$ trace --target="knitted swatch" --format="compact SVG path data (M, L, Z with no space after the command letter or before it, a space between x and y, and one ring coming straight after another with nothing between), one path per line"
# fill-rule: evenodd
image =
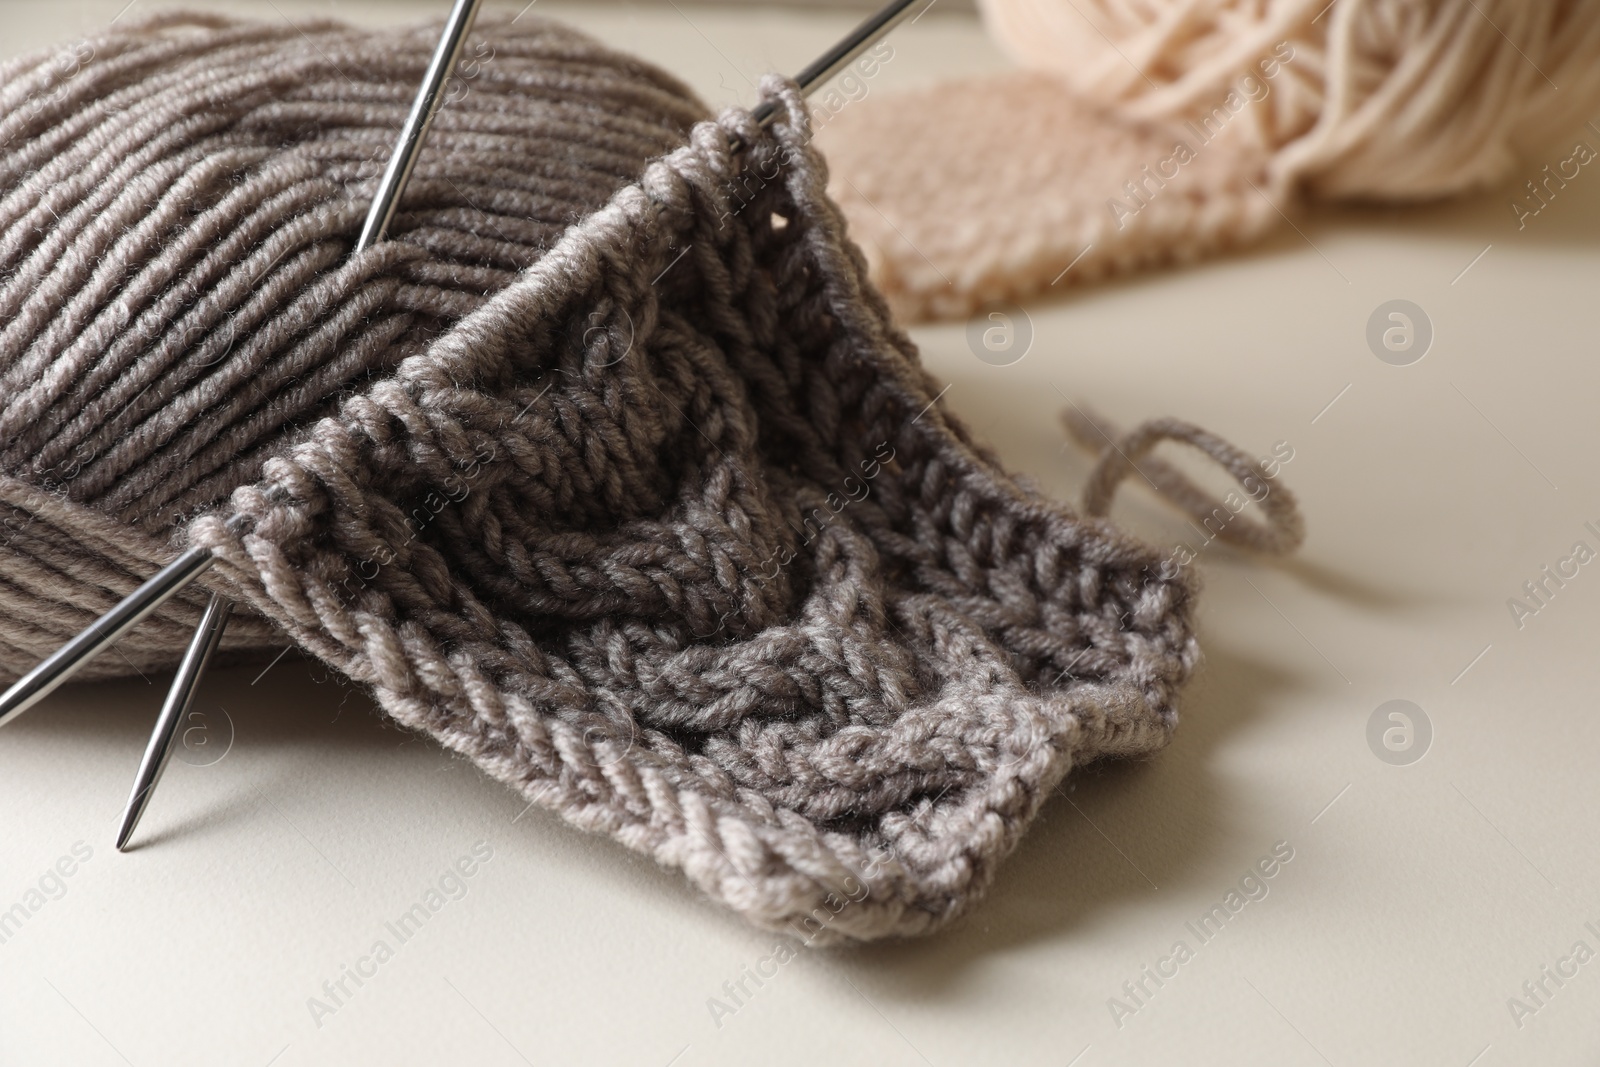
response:
M1267 155L1242 136L1197 135L1177 121L1118 122L1043 73L1018 72L942 83L913 91L867 98L828 121L817 137L837 178L830 191L851 219L853 235L866 252L875 280L903 320L958 318L993 305L1156 266L1189 262L1256 240L1282 221L1272 200L1263 195Z
M838 180L834 189L896 310L907 317L960 316L977 308L1151 266L1183 262L1255 241L1309 198L1414 202L1485 189L1540 165L1518 162L1546 149L1574 155L1570 139L1600 108L1600 17L1582 0L981 0L987 25L1002 46L1028 70L861 98L827 121L820 138Z
M1190 580L1149 548L1020 486L946 410L848 242L796 90L774 78L763 89L782 106L769 132L740 110L686 129L699 107L672 80L544 23L483 24L495 55L440 117L391 240L347 261L379 160L425 63L434 30L380 34L192 19L154 22L93 42L96 58L31 114L17 105L51 81L25 62L7 69L0 141L4 466L0 490L15 522L0 560L0 649L11 677L190 541L219 554L204 582L245 606L235 643L266 648L284 635L373 692L386 712L463 753L533 802L672 866L754 922L835 939L929 932L971 904L1063 774L1090 759L1159 749L1175 727L1175 699L1196 660ZM176 658L193 599L143 646L147 661ZM1131 459L1182 425L1128 439ZM1094 490L1100 511L1120 470L1107 468Z

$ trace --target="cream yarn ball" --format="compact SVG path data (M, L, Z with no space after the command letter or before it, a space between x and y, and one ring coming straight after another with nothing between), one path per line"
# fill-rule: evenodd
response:
M1398 199L1432 198L1496 184L1510 176L1519 156L1579 127L1600 102L1600 5L1586 0L1141 0L979 0L993 34L1025 65L1055 74L1081 95L1131 120L1200 117L1266 80L1265 67L1276 66L1268 94L1244 111L1244 128L1272 153L1270 178L1282 190L1298 188L1323 196Z

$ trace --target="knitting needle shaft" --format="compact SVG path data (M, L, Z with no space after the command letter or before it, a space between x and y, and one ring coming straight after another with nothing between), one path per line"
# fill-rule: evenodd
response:
M480 0L456 0L443 32L371 206L362 231L354 250L358 253L383 240L412 172L418 152L429 131L442 99L442 91L456 63L476 16Z
M443 97L442 91L459 58L460 53L474 21L481 0L456 0L385 170L352 255L383 241ZM181 663L140 767L119 831L115 848L124 851L168 761L177 725L191 704L212 655L220 643L232 610L229 601L213 592Z
M216 561L208 549L196 547L183 554L0 695L0 727L37 704L138 623L205 572ZM481 0L456 0L417 96L383 175L355 250L359 252L384 238L425 136L442 99L442 89L458 57ZM227 615L209 610L216 605L208 604L207 617L219 628L225 626ZM187 683L180 673L174 688Z
M212 565L214 558L208 549L194 548L187 551L16 682L0 699L0 726L12 721L49 695L91 658L115 642L173 595L180 591Z
M891 0L883 8L866 19L825 53L802 70L794 79L803 96L808 96L827 82L903 21L922 0ZM775 117L779 104L769 99L756 107L751 113L761 127L767 127Z
M188 713L206 667L220 643L232 605L224 598L213 595L180 664L176 681L168 695L142 759L116 840L116 848L121 851L125 849L170 758L179 725Z

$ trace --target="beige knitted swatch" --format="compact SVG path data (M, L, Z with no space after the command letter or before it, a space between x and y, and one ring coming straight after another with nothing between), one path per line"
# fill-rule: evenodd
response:
M1020 72L998 77L947 83L912 92L871 97L842 111L817 134L832 167L831 194L841 203L879 284L899 316L909 320L963 316L981 307L1136 269L1190 260L1255 239L1278 222L1277 210L1258 186L1265 181L1266 155L1247 139L1222 132L1210 142L1176 121L1129 123L1104 115L1048 75Z
M1600 110L1600 17L1592 0L995 0L982 0L986 20L1001 44L1030 71L950 83L907 93L875 92L830 114L818 140L833 162L833 186L889 300L905 318L945 317L1142 267L1184 261L1256 240L1309 197L1419 201L1483 189L1505 181L1530 153L1574 146L1566 138Z

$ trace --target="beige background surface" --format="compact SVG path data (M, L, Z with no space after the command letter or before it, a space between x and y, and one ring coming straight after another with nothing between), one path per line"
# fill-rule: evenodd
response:
M1600 1051L1600 958L1586 963L1518 1027L1507 1001L1581 941L1600 952L1600 857L1595 846L1598 562L1585 567L1519 631L1505 602L1600 525L1594 294L1600 278L1600 173L1589 169L1519 233L1504 192L1421 212L1318 213L1259 250L1194 270L1157 274L1028 307L1035 341L1020 363L996 368L973 357L960 324L914 330L929 365L952 385L944 400L1052 492L1075 498L1088 463L1061 447L1054 417L1069 396L1122 420L1180 414L1261 453L1283 440L1295 450L1283 478L1303 498L1311 536L1297 562L1267 566L1214 546L1202 556L1204 666L1189 692L1177 741L1155 760L1080 773L1049 805L981 908L946 934L919 942L800 953L729 1016L714 1020L707 1001L773 950L774 940L697 897L677 875L535 812L432 743L385 724L362 695L304 662L217 674L201 698L215 728L176 759L129 855L109 843L165 680L69 688L0 736L0 910L20 900L73 845L92 854L0 950L0 1062L23 1064L625 1063L653 1067L732 1063L1470 1065L1593 1063ZM541 0L538 7L681 73L717 104L752 100L748 77L799 67L853 22L853 15L667 5L580 6ZM493 851L454 899L318 1027L307 1004L478 841ZM935 12L895 35L896 57L872 91L1002 64L970 16ZM0 52L60 42L113 18L122 0L13 1L0 10ZM1437 332L1430 352L1411 367L1380 363L1363 340L1369 314L1394 297L1420 304ZM1381 762L1365 740L1369 716L1396 697L1416 702L1433 724L1432 748L1409 767ZM1204 945L1187 929L1280 841L1294 850L1268 888ZM266 17L317 11L373 22L415 17L440 5L261 2L235 6ZM1118 1025L1107 1002L1182 939L1194 956ZM1191 537L1180 518L1131 488L1115 515L1160 544Z

